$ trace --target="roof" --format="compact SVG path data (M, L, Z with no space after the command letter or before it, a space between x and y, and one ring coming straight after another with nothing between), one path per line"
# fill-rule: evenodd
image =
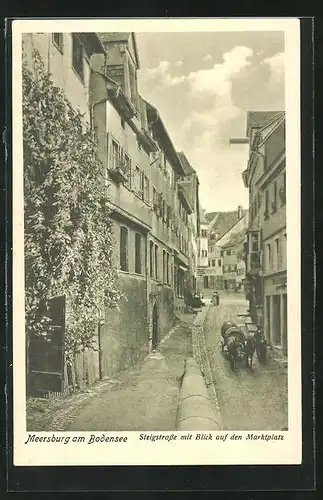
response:
M268 140L268 139L275 131L281 124L285 122L285 113L284 111L281 115L270 123L263 127L259 132L260 135L258 147Z
M189 162L187 158L183 152L178 152L178 155L183 166L186 174L188 175L193 174L197 173L196 172Z
M219 214L219 212L209 212L211 213L207 213L206 212L205 217L208 223L212 222L212 220L213 220L215 216Z
M146 99L142 99L145 101L147 110L147 118L150 125L154 130L156 137L159 137L163 145L163 149L165 153L173 167L179 175L185 174L185 170L171 139L165 126L158 110L150 103Z
M129 40L130 35L132 35L133 42L136 60L139 69L139 57L136 40L135 35L133 32L109 32L107 33L98 33L98 34L100 38L103 43L116 42L124 42Z
M280 111L248 111L247 116L247 120L246 135L249 136L249 132L250 128L263 128L274 120L281 115L283 111L279 110Z
M85 32L80 32L82 33L78 33L78 34L83 40L87 46L88 49L90 49L90 53L95 52L99 53L103 53L106 51L105 50L100 38L97 33Z
M210 222L215 218L216 218L210 229L219 235L217 239L221 239L230 229L234 227L236 223L240 220L237 216L237 210L227 212L214 212L206 214L206 219ZM248 210L242 209L242 219L248 212Z

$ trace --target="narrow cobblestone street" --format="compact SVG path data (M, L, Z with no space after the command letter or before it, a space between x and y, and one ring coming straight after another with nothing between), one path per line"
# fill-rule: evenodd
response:
M91 398L78 412L75 418L64 430L71 431L136 431L140 430L159 431L175 430L176 426L177 402L179 389L184 368L184 360L192 354L191 332L189 323L183 322L172 330L171 334L159 348L157 352L150 355L145 361L130 369L119 377L119 383L98 395ZM188 319L193 320L193 315Z
M288 426L287 403L287 369L275 361L270 355L267 366L260 365L257 359L254 359L254 367L252 372L243 367L239 367L235 372L231 371L229 362L222 353L219 345L221 337L220 332L221 324L226 320L232 318L236 321L244 322L242 318L237 318L237 314L246 312L248 304L242 295L222 292L220 296L220 305L215 307L211 306L205 325L206 344L222 419L222 425L225 430L280 430Z

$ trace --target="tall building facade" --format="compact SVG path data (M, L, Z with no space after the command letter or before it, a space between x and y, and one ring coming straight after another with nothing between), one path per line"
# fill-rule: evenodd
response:
M186 175L178 181L186 192L192 211L189 215L188 219L190 236L189 241L189 263L191 280L188 284L188 292L194 292L197 287L198 265L198 242L200 234L200 220L199 197L199 180L196 172L183 152L179 152L179 156L184 168Z
M55 84L61 87L72 106L79 110L95 132L99 154L102 161L102 175L109 194L109 205L114 233L114 264L119 270L119 286L126 298L120 301L119 311L107 308L95 334L97 341L97 352L88 351L77 361L81 371L86 367L86 376L81 373L79 378L90 383L101 377L108 376L128 367L158 347L159 343L174 324L175 314L183 309L186 286L193 286L196 278L198 219L198 181L195 171L188 171L176 150L158 110L139 94L137 74L140 64L135 33L113 33L52 33L24 35L25 55L31 62L31 55L34 48L38 49Z
M200 292L205 288L207 288L207 281L208 279L206 274L208 266L208 223L205 215L206 213L205 209L200 208L200 230L198 242L198 263L197 276L198 274L197 283L197 288Z
M139 94L137 79L139 60L135 35L131 33L100 33L100 39L110 57L106 58L98 54L93 61L91 92L94 126L97 134L100 153L106 167L105 174L109 188L116 243L115 264L120 267L120 284L128 300L122 303L120 313L116 314L112 311L106 311L106 318L102 333L104 374L110 374L133 363L155 348L174 324L175 315L183 309L186 288L191 279L190 253L192 233L191 218L194 211L194 201L187 191L186 180L187 174L158 110Z
M285 142L285 112L249 112L247 120L247 134L250 144L250 154L247 168L243 175L244 182L249 191L249 208L250 214L246 252L247 290L252 314L265 333L267 342L285 355L287 351L287 250L286 207L286 165Z

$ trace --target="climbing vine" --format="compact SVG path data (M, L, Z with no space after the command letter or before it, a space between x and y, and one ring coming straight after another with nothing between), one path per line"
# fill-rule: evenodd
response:
M122 294L117 287L117 270L113 265L113 231L108 204L108 193L103 177L103 166L99 158L94 134L80 113L74 109L61 90L53 82L46 70L38 52L34 51L31 66L23 60L23 119L25 234L25 299L27 332L38 335L47 335L49 322L46 313L49 298L58 295L66 295L68 307L65 347L68 359L72 360L77 353L93 347L94 336L99 314L105 307L117 307Z

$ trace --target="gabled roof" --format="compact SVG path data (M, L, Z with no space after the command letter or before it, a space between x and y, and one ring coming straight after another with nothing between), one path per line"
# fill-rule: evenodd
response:
M249 137L251 128L263 128L274 120L282 114L282 111L248 111L247 115L247 119L246 136Z
M209 212L211 213L207 213L206 212L205 217L208 223L212 222L212 220L220 213L218 212Z
M270 123L265 126L259 131L260 137L259 143L258 147L268 140L268 139L281 124L285 122L285 113L283 112L282 114Z
M218 240L220 239L242 219L249 211L245 209L242 209L242 216L239 220L237 213L237 210L233 211L225 212L214 212L206 214L206 218L211 222L216 218L213 224L211 225L210 230L214 232L219 235L217 239Z
M98 33L103 43L116 42L124 42L129 41L129 37L132 36L133 46L134 46L135 56L138 68L139 68L139 57L137 45L135 35L133 32L110 32L108 33Z

